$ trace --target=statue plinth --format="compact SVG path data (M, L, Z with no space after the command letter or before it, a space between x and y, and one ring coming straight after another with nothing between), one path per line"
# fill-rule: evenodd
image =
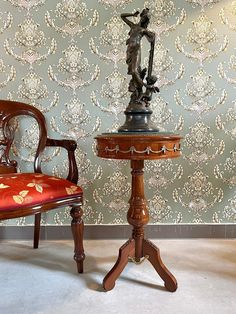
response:
M140 103L132 103L134 104L129 104L129 105L124 112L126 118L125 122L118 130L119 133L124 132L157 132L160 130L154 126L151 121L151 117L152 111L149 107L144 106L140 106Z

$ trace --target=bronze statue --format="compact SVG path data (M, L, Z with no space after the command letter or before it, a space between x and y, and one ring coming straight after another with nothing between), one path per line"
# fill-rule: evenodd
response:
M121 18L126 24L130 26L129 37L126 42L127 46L126 62L128 66L128 74L132 76L129 86L129 91L132 93L131 98L131 103L139 103L140 105L144 102L147 107L152 97L152 92L157 92L160 90L154 85L157 79L151 74L152 70L155 39L155 34L147 29L150 19L149 9L147 8L140 13L140 21L136 24L129 20L127 17L138 16L140 11L137 11L133 14L125 13L121 14ZM147 70L146 68L142 69L141 66L141 41L144 35L151 44L151 45L147 78L145 84L144 80ZM143 87L147 88L146 89L145 93L143 93Z
M159 91L158 87L155 86L157 79L152 73L155 39L155 34L147 29L150 19L149 9L145 7L140 14L137 10L134 14L128 13L122 13L121 16L122 20L130 27L129 36L126 42L127 47L126 56L126 62L128 66L128 74L133 76L132 77L129 83L129 91L131 92L131 96L129 104L125 111L126 121L118 130L118 132L158 132L159 130L151 124L150 119L152 112L149 106L152 98L152 94ZM150 45L148 69L146 68L141 68L141 41L143 37L146 37ZM127 18L130 17L136 17L140 15L140 21L136 24ZM143 91L144 87L146 91Z

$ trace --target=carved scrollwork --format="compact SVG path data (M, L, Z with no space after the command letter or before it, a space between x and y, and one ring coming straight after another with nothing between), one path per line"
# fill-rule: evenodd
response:
M105 147L105 151L106 153L111 152L127 154L131 153L132 154L136 153L139 154L145 154L145 152L148 156L150 153L155 154L162 154L160 153L166 154L166 152L174 152L181 151L180 147L178 147L174 144L173 148L167 148L164 144L160 150L154 150L149 146L148 146L143 150L141 151L136 149L135 146L131 146L128 150L121 150L119 146L120 145L117 145L113 148Z

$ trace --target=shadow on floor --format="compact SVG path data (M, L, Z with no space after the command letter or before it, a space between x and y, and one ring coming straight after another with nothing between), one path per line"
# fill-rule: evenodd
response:
M44 243L36 250L27 244L18 242L7 242L4 246L4 251L1 247L1 242L0 245L0 258L13 263L15 262L23 264L28 264L31 266L43 268L49 270L60 272L64 272L73 276L77 277L85 283L87 287L91 290L103 292L105 291L102 286L102 281L117 259L117 256L94 257L87 254L85 261L84 270L84 274L78 274L76 271L76 264L73 260L73 255L72 244L68 244L68 242L50 242ZM116 280L127 281L154 289L166 291L165 287L160 285L146 282L139 279L122 275ZM131 266L138 267L131 263L126 266L125 273L127 274ZM98 274L101 280L97 280ZM8 267L11 267L10 263Z

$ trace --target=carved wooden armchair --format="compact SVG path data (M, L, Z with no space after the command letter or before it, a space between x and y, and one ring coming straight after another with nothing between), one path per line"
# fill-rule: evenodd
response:
M18 102L4 100L0 100L0 220L15 218L31 215L35 215L34 238L34 248L38 248L40 229L41 213L60 207L71 206L70 214L72 218L71 227L74 240L74 258L77 263L78 272L83 273L83 262L85 257L83 246L83 230L84 226L82 218L82 210L81 208L83 193L82 189L76 185L78 178L78 172L74 152L77 146L75 141L62 139L64 140L51 139L47 137L46 121L42 113L37 109L30 105ZM11 159L9 155L14 136L14 129L12 125L11 119L21 115L34 117L39 127L39 140L34 161L34 173L17 173L17 162ZM67 179L64 179L49 175L43 174L41 170L41 161L43 150L48 146L57 146L65 148L68 152L69 168Z

